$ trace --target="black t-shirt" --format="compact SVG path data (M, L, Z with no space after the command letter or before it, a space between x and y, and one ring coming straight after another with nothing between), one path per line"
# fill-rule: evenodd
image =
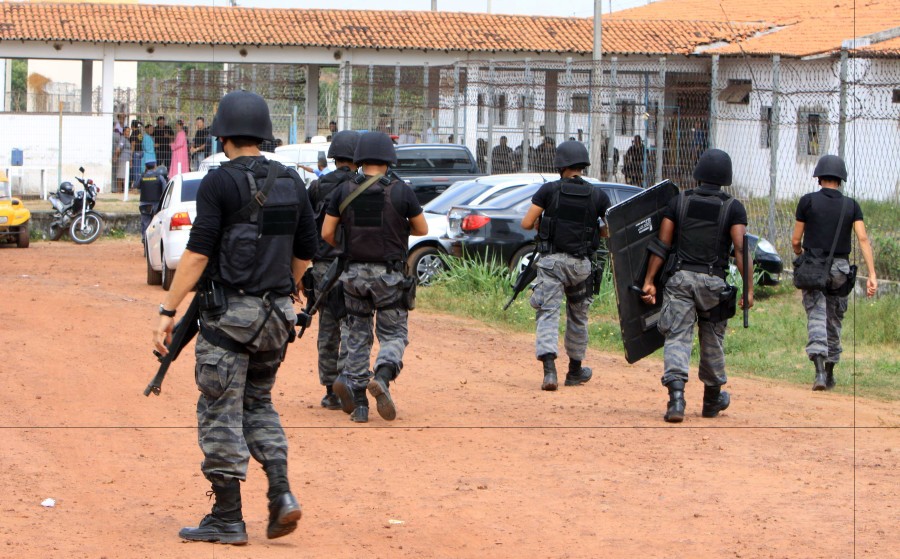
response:
M401 181L394 181L392 200L399 200L399 207L395 208L399 215L407 219L415 217L422 214L423 210L412 189L405 183ZM340 205L359 185L351 181L351 187L348 192L342 185L331 195L329 204L326 210L327 215L335 217L340 217ZM373 189L374 185L369 187Z
M720 237L718 254L722 255L726 255L731 252L732 240L730 234L731 227L735 225L748 225L748 219L746 209L742 203L738 200L734 199L729 208L728 214L725 218L724 225L724 229ZM669 200L667 205L660 214L662 218L667 218L673 222L676 226L675 235L673 239L673 243L677 243L678 237L678 203L680 196L675 196ZM706 185L701 185L697 189L720 191L721 187Z
M831 248L844 203L845 197L839 190L831 188L823 188L817 192L806 194L799 200L796 212L796 220L805 224L802 242L803 249L822 249L827 253ZM850 202L846 210L835 250L835 257L847 258L851 250L851 232L855 221L863 221L863 213L858 203L851 198L847 197Z
M214 169L203 178L197 193L197 215L190 233L187 249L210 258L218 251L224 222L238 211L247 203L241 200L240 190L228 172L223 169ZM309 260L313 258L317 247L317 234L312 210L304 185L298 181L297 188L300 204L300 212L298 226L294 234L293 256L302 260ZM260 188L264 180L257 177L257 183ZM263 155L255 158L259 161L265 161Z
M532 197L532 203L537 206L543 209L547 209L553 201L557 186L562 181L554 181L543 184ZM603 191L601 187L594 185L593 189L592 198L594 204L597 212L597 216L601 218L604 217L607 210L612 204L607 194Z

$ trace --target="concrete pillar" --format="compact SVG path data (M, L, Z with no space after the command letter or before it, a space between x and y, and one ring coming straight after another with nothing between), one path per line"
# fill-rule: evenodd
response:
M11 88L8 69L11 65L7 59L0 58L0 111L8 111L7 102L7 91L11 91Z
M305 108L304 112L305 118L304 131L305 137L311 137L318 134L318 116L319 94L319 81L320 69L319 65L308 64L306 68L305 101Z
M544 119L545 135L553 138L555 143L559 143L557 136L558 89L559 78L560 70L547 70L545 74L544 113ZM543 142L543 138L539 138L539 144Z
M101 112L105 115L109 115L111 126L114 116L114 72L115 50L110 48L104 49L103 62L102 95L101 93Z

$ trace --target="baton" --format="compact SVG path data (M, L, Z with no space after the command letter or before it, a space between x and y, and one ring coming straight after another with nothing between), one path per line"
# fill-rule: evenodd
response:
M749 237L745 232L743 239L743 248L742 253L743 267L743 291L742 295L743 303L743 328L749 328L749 286L753 285L750 282L754 280L750 268L750 260Z

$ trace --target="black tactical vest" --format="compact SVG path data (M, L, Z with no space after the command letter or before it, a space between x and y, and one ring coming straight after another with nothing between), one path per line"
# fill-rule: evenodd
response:
M401 188L402 182L384 177L352 201L341 216L341 223L344 228L347 255L350 262L405 262L407 256L410 227L407 219L399 213ZM355 190L367 177L361 175L341 186L344 199Z
M681 193L677 203L678 216L676 245L677 257L681 268L722 276L727 265L728 253L720 248L722 236L728 234L726 221L733 197L719 190L699 188Z
M298 189L303 188L303 184L296 172L285 169L272 186L263 205L245 217L239 213L225 219L218 253L208 269L211 279L231 288L252 295L261 295L267 292L277 295L287 295L295 290L291 266L293 254L293 240L299 222L300 204ZM222 165L220 169L231 177L238 188L245 208L263 187L267 178L269 163L252 160L248 165L243 162L229 162Z
M347 167L341 167L334 171L324 175L317 180L315 185L311 185L309 191L310 199L315 215L317 230L319 237L318 247L313 261L334 259L340 255L340 250L330 245L322 239L321 234L327 207L331 201L332 195L339 187L343 183L353 178L355 174Z
M158 169L152 169L144 172L141 178L140 187L140 203L148 204L149 203L156 203L161 201L163 189L165 184L164 180L160 175Z
M553 202L544 209L538 233L538 250L542 253L562 252L581 257L588 257L599 247L599 231L596 201L593 190L597 188L579 177L573 178L556 181Z

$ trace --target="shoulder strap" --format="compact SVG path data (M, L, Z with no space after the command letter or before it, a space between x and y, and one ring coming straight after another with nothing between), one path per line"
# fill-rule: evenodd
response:
M833 259L833 255L837 244L839 235L841 231L843 221L846 213L846 209L849 203L849 198L844 197L844 203L842 204L841 213L835 232L832 246L829 252L828 258L829 262ZM829 267L830 270L830 264Z
M372 185L383 177L383 175L379 174L369 178L365 181L357 188L348 195L347 199L343 200L339 207L339 213L342 214L352 201L360 195Z
M227 224L231 224L251 219L254 223L259 210L265 203L268 194L279 176L285 167L279 162L270 159L266 179L261 189L256 190L256 182L252 172L247 169L246 174L251 190L251 201L233 215L228 218Z

